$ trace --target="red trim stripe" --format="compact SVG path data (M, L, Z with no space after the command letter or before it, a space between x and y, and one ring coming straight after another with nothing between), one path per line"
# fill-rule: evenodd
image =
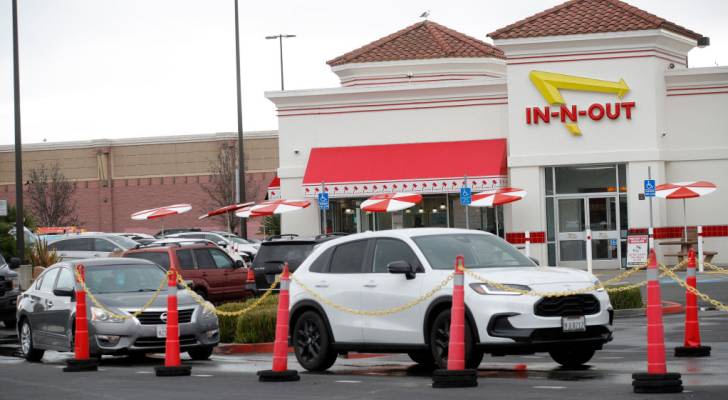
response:
M333 106L327 106L304 108L294 108L278 109L277 112L302 111L338 109L372 107L382 107L389 106L410 105L427 104L440 103L467 102L477 101L498 100L508 100L508 96L504 96L500 97L492 97L464 99L446 100L417 101L407 102L390 103L368 104L345 105Z
M679 91L696 90L711 89L715 89L728 88L728 84L723 86L712 86L692 87L688 87L668 88L665 90L669 91Z
M371 112L392 111L412 110L423 109L448 108L463 107L482 106L501 105L505 105L509 102L500 102L498 103L480 103L457 105L448 105L424 107L416 107L394 108L383 109L367 110L357 110L334 112L320 112L308 113L286 114L278 114L278 117L305 116L310 115L323 115L336 114L359 113Z
M660 54L677 58L680 58L680 56L656 49L643 49L641 50L631 50L609 51L599 52L577 53L569 53L552 55L532 56L508 57L507 60L516 59L514 60L531 59L551 58L558 57L569 57L588 56L592 55L615 54L635 53L644 52L654 52Z
M478 77L482 76L489 77L503 77L498 75L493 74L479 73L460 73L456 74L426 74L414 75L414 78L423 77L427 78L446 77ZM397 79L403 77L398 75L399 76L379 77L355 78L341 80L342 84L351 82L360 81L378 80L393 79Z
M679 61L656 55L641 55L639 56L634 56L612 57L604 57L586 58L563 60L545 60L541 61L519 62L515 63L507 62L508 65L537 64L546 63L565 62L588 61L600 60L617 59L642 58L653 57L676 63L683 65L685 65L684 61Z
M700 95L721 94L728 94L728 91L713 91L715 92L710 92L690 93L679 93L667 94L666 96L670 97L675 96L685 96Z

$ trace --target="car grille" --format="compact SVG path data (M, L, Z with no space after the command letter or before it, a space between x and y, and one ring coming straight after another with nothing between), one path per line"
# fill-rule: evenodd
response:
M141 337L134 342L134 346L137 347L151 348L156 347L165 347L166 342L166 338L148 337ZM192 345L196 344L197 341L194 335L182 335L179 339L180 346Z
M595 314L600 311L600 304L597 298L590 294L581 294L571 296L543 298L535 304L534 309L535 315L547 317L578 315L586 315Z
M164 312L166 315L166 311L146 311L137 316L137 318L142 325L159 325L167 323L160 318L160 317ZM195 309L179 309L178 312L178 317L179 323L190 323L192 319L192 315Z

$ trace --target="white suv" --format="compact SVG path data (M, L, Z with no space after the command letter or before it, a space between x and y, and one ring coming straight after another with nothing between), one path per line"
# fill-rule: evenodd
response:
M384 310L416 300L441 283L454 269L455 256L464 255L466 267L487 279L521 289L539 291L561 291L591 287L597 280L593 275L579 270L539 266L505 241L489 233L460 229L416 228L355 234L320 244L294 273L291 285L290 334L298 361L306 370L323 371L333 365L338 354L351 351L388 352L407 352L414 362L446 368L449 333L452 281L429 299L404 312L380 316L362 316L334 309L328 302L356 310ZM579 366L589 361L595 352L612 339L613 312L608 296L603 290L557 298L548 298L504 292L479 282L465 274L466 330L466 364L468 368L477 368L486 352L495 356L548 352L555 361L567 367ZM319 300L301 285L318 294Z

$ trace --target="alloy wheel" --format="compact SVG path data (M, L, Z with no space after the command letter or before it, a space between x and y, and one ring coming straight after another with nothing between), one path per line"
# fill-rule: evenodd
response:
M433 352L436 360L440 359L446 363L448 358L450 326L450 318L441 321L441 323L437 326L431 339L433 346Z
M305 320L300 328L298 329L296 337L296 344L300 350L300 357L305 361L310 361L318 357L321 351L321 333L317 325L312 320Z
M26 355L30 352L31 344L31 332L29 324L27 322L23 322L21 329L21 348L22 352Z

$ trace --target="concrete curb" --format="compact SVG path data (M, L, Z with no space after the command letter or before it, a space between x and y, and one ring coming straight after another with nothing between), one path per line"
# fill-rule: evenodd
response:
M238 344L236 343L224 343L220 344L214 349L214 353L220 355L251 354L259 353L260 354L272 354L274 342L268 342L266 343ZM349 359L354 359L373 358L385 356L387 354L363 353L349 353L342 358ZM294 348L289 346L288 353L294 353Z
M615 310L615 318L621 318L640 317L645 316L646 308L641 308L637 309L631 309ZM663 314L666 315L675 314L679 314L684 312L684 308L682 304L675 302L667 301L663 301L662 306Z

